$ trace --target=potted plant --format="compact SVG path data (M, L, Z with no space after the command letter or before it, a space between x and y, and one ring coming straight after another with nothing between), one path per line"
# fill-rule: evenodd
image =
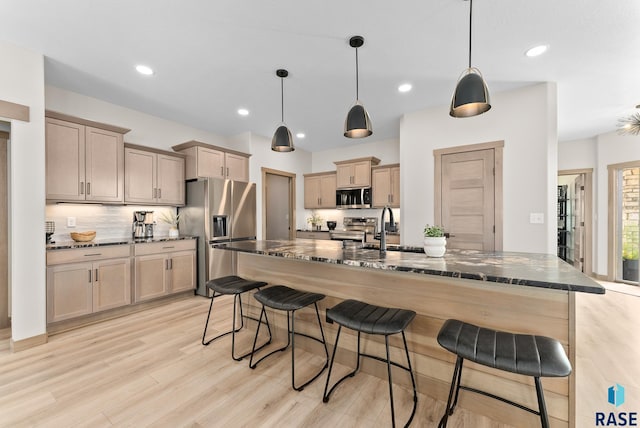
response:
M623 280L638 282L639 278L638 270L639 266L639 256L637 243L627 241L624 243L622 252L623 264Z
M323 220L321 216L314 212L312 212L312 216L308 218L307 219L307 223L311 223L313 231L314 230L321 230L321 226Z
M427 224L424 229L424 248L425 254L429 257L440 257L444 256L446 249L446 238L444 234L444 229L440 226L431 226Z
M165 223L169 224L169 238L175 238L179 237L179 232L178 227L181 214L174 211L167 212L163 212L160 217L160 220Z

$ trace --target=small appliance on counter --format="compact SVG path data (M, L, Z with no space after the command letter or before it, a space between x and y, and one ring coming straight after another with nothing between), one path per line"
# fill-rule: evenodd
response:
M55 222L53 221L46 221L45 224L45 229L46 243L52 243L51 238L55 231Z
M327 221L326 223L328 228L330 231L335 230L336 226L337 226L337 222L335 221Z
M132 233L133 239L138 239L153 238L153 230L154 226L153 215L153 211L134 211L133 216Z

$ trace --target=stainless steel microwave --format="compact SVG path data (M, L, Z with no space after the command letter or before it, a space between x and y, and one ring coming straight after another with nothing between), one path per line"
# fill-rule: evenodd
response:
M371 208L372 198L371 188L359 188L361 189L336 190L336 207L339 209L362 208Z

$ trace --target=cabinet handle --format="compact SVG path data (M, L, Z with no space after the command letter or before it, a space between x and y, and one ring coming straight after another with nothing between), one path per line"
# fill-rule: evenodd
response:
M165 246L161 248L165 249L172 249L176 247L173 246Z
M165 270L168 270L169 268L168 259L165 259Z
M98 268L96 268L95 271L95 277L94 275L95 282L98 282L99 280L98 272Z
M86 194L89 195L90 195L90 182L87 182L86 185Z
M92 270L90 269L88 270L89 278L89 283L92 283Z
M224 176L224 166L221 166L221 172L220 174L223 178Z
M169 261L169 269L172 270L173 266L173 262L172 264L173 260L171 259L167 260Z
M90 256L99 256L102 254L100 253L89 253L91 254L86 254L84 255L85 257Z
M161 193L161 188L158 188L157 191L158 195L157 196L158 199L161 199L162 198Z
M227 172L227 177L230 175L229 171L229 167L226 168Z
M79 189L79 191L81 195L84 194L84 182L80 182Z

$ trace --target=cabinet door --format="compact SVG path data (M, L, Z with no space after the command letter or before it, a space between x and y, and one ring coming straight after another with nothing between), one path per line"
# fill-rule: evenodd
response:
M54 200L79 201L85 200L85 126L54 119L46 118L46 198Z
M390 170L390 178L391 182L390 186L391 190L391 206L394 207L399 208L401 199L400 198L400 167L391 167Z
M96 312L108 309L127 305L131 303L131 263L129 258L124 259L116 259L93 263L93 312Z
M314 176L312 177L304 177L304 208L309 209L318 208L320 203L319 199L320 197L320 176Z
M331 175L321 176L320 179L320 208L336 208L336 196L337 180L335 174L329 174Z
M238 155L231 153L225 153L226 178L233 180L245 181L249 181L249 159L246 157Z
M166 295L168 291L168 285L167 281L168 277L167 272L169 263L166 254L156 254L158 255L139 256L135 258L135 302L138 302L161 296Z
M386 205L391 204L391 171L387 167L382 169L376 169L372 171L372 202L374 207L383 207Z
M183 158L160 154L157 154L157 203L173 205L184 205L185 201L185 166Z
M194 251L188 251L184 252L179 252L170 254L169 264L170 268L169 273L171 278L170 281L170 292L174 293L187 290L193 290L196 285L196 257Z
M198 177L206 177L225 178L226 174L224 162L225 164L224 152L203 147L197 147L197 161L196 168Z
M93 297L92 290L92 263L80 263L78 264L66 264L47 268L47 322L55 322L91 313Z
M156 185L155 181L156 173L156 154L141 150L127 148L125 151L125 202L144 203L154 203L156 195Z
M367 187L371 185L371 161L362 161L352 164L353 172L352 171L353 177L352 181L353 185L358 186Z
M85 140L86 195L86 200L109 202L123 202L124 163L123 158L123 135L115 132L90 127L86 127Z
M353 169L352 168L352 164L341 164L336 166L337 188L348 188L353 186L352 181L352 173Z

